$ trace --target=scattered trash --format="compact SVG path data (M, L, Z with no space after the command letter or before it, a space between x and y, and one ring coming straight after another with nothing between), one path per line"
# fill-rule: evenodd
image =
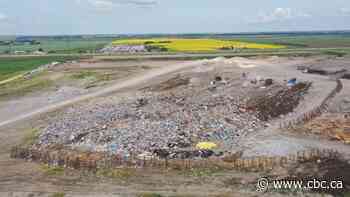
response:
M197 144L196 147L197 149L204 150L211 150L217 148L217 144L216 144L212 142L201 142Z
M247 73L243 72L242 74L242 78L245 79L247 79Z
M157 91L165 91L169 90L182 86L188 85L190 82L190 78L179 75L177 75L172 78L168 79L168 80L161 83L144 89L144 90Z
M257 116L260 120L265 121L269 120L272 118L278 117L281 115L287 114L293 111L295 107L299 104L299 102L303 95L308 89L311 85L311 83L299 83L291 88L286 88L283 86L275 87L271 89L266 89L263 91L268 91L264 94L253 98L250 98L247 102L247 108L251 111L257 111Z
M297 66L297 70L299 70L303 71L308 69L308 67L306 66Z
M110 144L108 148L108 152L113 153L111 154L116 154L118 150L118 148L117 144L113 144L115 143L111 144Z
M296 85L297 83L297 79L295 78L291 78L293 79L288 80L287 85L288 86L290 87Z
M269 86L273 84L273 79L269 78L270 79L265 79L265 83L264 86Z
M244 88L249 87L249 84L251 84L247 81L245 81L242 85L242 87L246 87Z
M151 160L153 158L153 154L149 152L145 151L147 152L145 152L141 154L137 155L137 158L143 160Z
M137 99L136 107L138 107L138 108L148 104L148 103L147 99L143 98L138 98L140 99Z
M223 80L221 76L216 76L215 79L216 82L219 82Z

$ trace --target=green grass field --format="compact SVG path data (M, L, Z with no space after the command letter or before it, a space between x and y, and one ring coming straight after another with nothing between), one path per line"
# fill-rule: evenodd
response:
M64 57L48 56L45 56L41 57L1 57L0 60L0 81L25 72L37 68L38 66L57 61L59 61L57 62L78 59L75 57Z
M0 100L6 99L10 99L18 96L22 96L32 92L41 91L50 88L54 83L54 81L46 77L46 73L45 72L37 75L28 80L23 77L20 78L10 82L3 84L0 85Z
M64 38L60 39L48 38L33 38L41 43L37 45L23 44L15 44L11 46L9 45L0 45L0 54L3 54L16 51L34 52L41 48L47 53L54 54L64 54L94 52L108 44L114 40L113 38ZM9 38L1 38L4 40L9 40Z
M262 36L246 36L242 37L242 36L230 38L231 39L235 39L239 41L248 42L264 43L271 44L279 44L287 46L289 48L329 48L346 47L350 47L350 34L345 34L343 35L302 35L288 36L276 35L266 36L268 35Z

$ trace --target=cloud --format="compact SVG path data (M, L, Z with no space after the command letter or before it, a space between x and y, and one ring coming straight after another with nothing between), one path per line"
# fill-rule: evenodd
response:
M91 5L96 8L103 9L109 9L113 7L114 6L113 2L105 0L88 0L88 3Z
M155 6L158 2L155 0L76 0L77 3L80 4L86 3L93 7L97 8L98 9L110 9L116 6L121 5L133 5L139 7L150 7Z
M5 14L1 13L0 14L0 21L5 20L8 18Z
M268 22L279 21L291 18L291 12L292 12L290 8L276 8L274 11L268 14L262 14L260 17L261 22Z
M307 13L302 12L298 12L289 8L277 8L272 11L273 12L267 13L260 13L260 14L257 21L256 19L254 22L264 23L279 22L293 19L305 17L311 17L311 15Z
M153 0L122 0L118 1L115 2L119 2L121 4L130 4L142 6L153 6L157 4L157 1Z
M350 9L348 8L341 8L340 10L340 14L343 16L350 16Z

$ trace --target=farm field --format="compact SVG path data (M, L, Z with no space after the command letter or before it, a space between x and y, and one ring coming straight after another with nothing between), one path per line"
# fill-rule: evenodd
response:
M18 52L23 52L26 54L30 54L41 49L45 53L50 55L71 54L90 54L94 53L98 54L99 50L107 46L114 45L139 45L144 44L149 47L160 48L162 53L167 52L185 52L189 53L198 52L209 52L232 51L232 49L239 48L238 52L236 49L235 53L240 52L261 51L281 51L291 49L301 50L311 48L345 48L350 47L350 33L332 34L310 34L296 33L291 35L277 34L260 34L250 35L240 34L236 35L226 34L212 34L190 35L157 35L109 36L104 37L92 36L88 37L80 36L64 36L28 37L28 40L34 40L41 44L25 44L15 43L11 45L7 44L0 44L0 54L6 54ZM2 36L0 41L5 42L15 41L17 37Z
M253 36L244 36L230 37L226 39L235 39L239 41L248 42L252 42L272 44L277 44L286 46L289 48L327 48L346 47L350 47L350 34L342 34L340 35L296 35L292 36L284 35L275 35Z
M184 39L174 38L170 39L164 38L155 38L153 39L125 39L117 40L112 42L113 45L142 45L158 47L164 48L168 51L194 52L199 51L203 51L207 52L228 49L234 49L238 48L249 49L281 49L286 47L282 45L268 44L262 44L249 42L245 42L230 40L206 39Z
M87 52L92 53L106 45L114 40L113 38L92 38L62 37L58 38L52 37L46 37L40 38L33 37L32 39L41 43L33 45L27 44L22 44L4 45L0 45L0 54L4 54L16 51L33 52L41 49L45 52L51 54L62 54L81 53L85 53ZM14 40L14 38L4 37L0 40L7 41Z
M9 78L27 71L29 71L38 67L38 66L46 64L57 61L65 61L75 59L75 57L58 57L50 56L44 57L46 56L42 57L8 57L0 58L0 81Z

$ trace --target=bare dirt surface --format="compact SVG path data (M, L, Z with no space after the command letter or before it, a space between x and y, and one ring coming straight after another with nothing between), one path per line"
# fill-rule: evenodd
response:
M339 60L329 60L325 57L307 58L286 58L272 57L268 58L257 58L247 59L243 58L204 60L163 66L119 81L100 90L40 108L34 111L24 110L29 112L0 122L0 196L51 196L58 192L63 192L68 196L136 196L141 193L156 193L168 196L234 196L283 196L283 193L273 193L257 194L254 187L257 179L264 175L259 173L225 172L219 171L211 173L205 172L203 176L199 176L192 172L183 173L168 171L141 170L126 179L122 178L114 179L100 178L84 175L80 173L67 171L65 175L49 175L42 169L42 165L9 158L9 153L12 146L21 142L31 128L45 127L50 119L45 114L49 112L50 117L55 117L66 113L66 107L79 103L79 107L86 105L97 105L103 101L108 100L115 101L122 97L142 95L145 91L168 91L176 90L181 92L186 84L209 84L217 75L229 78L239 77L243 72L248 74L248 78L253 79L262 77L269 78L282 83L294 77L299 81L311 81L313 85L295 110L290 114L272 119L268 124L267 128L252 132L248 132L241 136L234 150L244 150L243 157L260 156L258 155L275 156L284 155L311 148L321 148L325 147L334 149L346 156L350 153L349 146L337 141L332 141L312 135L308 135L281 130L278 126L281 120L288 120L307 112L320 104L323 100L335 87L336 83L327 76L304 74L297 70L296 66L324 66L325 61L327 65L337 62L342 65L347 64L350 60L345 59ZM346 100L350 98L347 82L344 82L344 91L340 92L341 98L337 97L332 101L332 110L346 109ZM179 74L190 77L189 81L173 80ZM1 108L2 119L7 117L3 113L10 113L9 108ZM88 63L85 65L81 63L82 68L97 67ZM233 80L237 87L243 88L244 84ZM113 69L112 64L105 69ZM29 103L35 100L28 100ZM59 109L59 113L54 112ZM309 194L315 196L319 194ZM236 75L232 75L235 71Z

